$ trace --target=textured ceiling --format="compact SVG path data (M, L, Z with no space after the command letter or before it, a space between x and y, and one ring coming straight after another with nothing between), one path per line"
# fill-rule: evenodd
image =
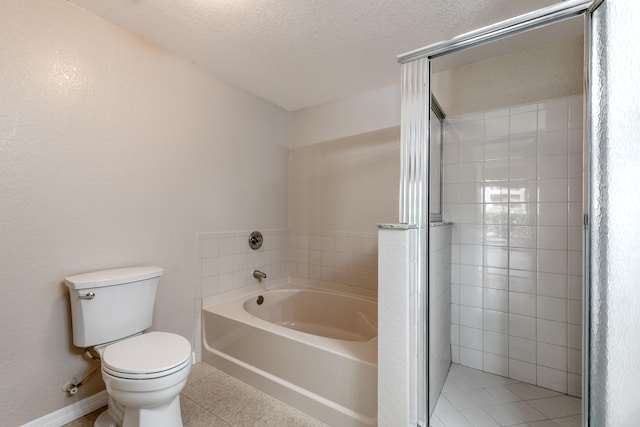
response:
M396 55L434 43L483 26L553 4L557 0L107 0L69 0L74 3L132 32L209 70L220 77L288 110L294 110L397 83L400 75Z

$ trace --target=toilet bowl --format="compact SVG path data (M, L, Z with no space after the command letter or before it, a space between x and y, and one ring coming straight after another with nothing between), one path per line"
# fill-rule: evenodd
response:
M179 396L186 383L191 367L191 348L189 342L181 336L165 332L150 332L126 339L97 350L102 354L102 376L110 396L109 409L96 420L95 427L111 427L115 426L132 427L182 427Z
M67 277L65 281L70 295L74 345L83 348L93 348L100 354L102 375L109 397L109 408L99 416L94 425L98 427L182 427L179 396L186 383L191 367L192 360L191 345L184 337L172 333L155 331L142 333L151 327L157 287L164 269L154 266L140 266L98 271Z

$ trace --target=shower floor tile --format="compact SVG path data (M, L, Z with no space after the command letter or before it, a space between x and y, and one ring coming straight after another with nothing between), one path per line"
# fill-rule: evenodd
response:
M450 370L430 422L432 427L501 427L505 426L522 427L581 427L581 399L569 396L550 390L460 365L453 364Z

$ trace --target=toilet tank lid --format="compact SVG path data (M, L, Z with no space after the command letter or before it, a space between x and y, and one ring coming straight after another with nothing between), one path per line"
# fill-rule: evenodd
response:
M81 274L68 277L65 280L65 284L71 289L81 289L103 287L126 283L139 281L161 276L163 272L162 268L155 266L140 266L136 267L131 267L105 270Z

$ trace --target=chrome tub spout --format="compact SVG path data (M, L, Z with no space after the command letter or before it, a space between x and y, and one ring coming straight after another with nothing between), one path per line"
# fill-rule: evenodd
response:
M259 280L266 279L267 277L267 275L263 272L259 270L253 270L252 274L254 278L258 279Z

